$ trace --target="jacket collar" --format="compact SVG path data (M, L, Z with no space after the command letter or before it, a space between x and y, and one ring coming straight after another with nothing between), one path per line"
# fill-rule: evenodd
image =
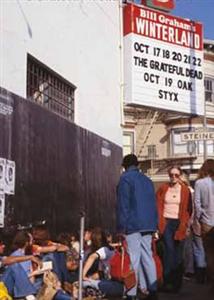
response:
M131 166L124 172L135 171L139 171L139 168L136 166Z

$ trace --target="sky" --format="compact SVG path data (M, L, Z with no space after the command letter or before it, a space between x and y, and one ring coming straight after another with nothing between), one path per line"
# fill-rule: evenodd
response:
M214 0L175 0L176 6L176 8L170 14L202 22L204 26L204 38L206 39L210 39L214 40Z

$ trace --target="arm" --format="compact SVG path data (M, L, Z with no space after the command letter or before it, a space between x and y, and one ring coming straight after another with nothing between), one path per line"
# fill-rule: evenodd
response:
M95 261L99 257L97 253L95 252L91 254L86 261L84 266L83 269L83 280L88 280L90 279L86 276L89 270Z
M38 246L36 250L36 253L46 253L58 251L59 252L65 252L69 250L69 248L65 245L57 243L53 243L52 245L46 246Z
M125 233L126 231L126 226L129 213L130 209L130 203L131 187L129 183L125 178L121 178L117 188L117 223L118 231L122 233Z
M165 193L166 193L163 189L162 185L158 190L156 194L157 209L158 215L158 229L160 234L162 235L164 230L166 221L165 220L164 215L163 217L164 203Z
M3 257L3 261L2 259L3 265L10 265L15 263L19 263L30 260L31 261L37 264L37 265L41 265L41 261L36 257L32 255L28 255L24 256L13 256Z
M195 203L195 215L197 220L199 220L201 216L202 212L201 199L201 194L200 183L197 181L196 180L195 187L194 201Z

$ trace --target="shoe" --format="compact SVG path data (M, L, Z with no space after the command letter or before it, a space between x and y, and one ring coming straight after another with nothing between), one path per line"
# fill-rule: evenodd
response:
M158 300L158 294L155 290L155 292L150 292L147 298L145 299L148 300Z
M200 284L205 284L207 279L206 268L197 268L196 271L196 282Z
M137 299L141 300L146 299L147 299L147 298L149 295L149 291L148 290L144 288L145 289L140 289L138 290L138 294Z
M166 284L164 284L160 289L161 292L166 293L174 293L174 288L172 284L168 283Z
M194 278L194 273L186 273L183 275L183 279L188 281Z
M29 295L24 298L27 300L36 300L36 297L33 295Z

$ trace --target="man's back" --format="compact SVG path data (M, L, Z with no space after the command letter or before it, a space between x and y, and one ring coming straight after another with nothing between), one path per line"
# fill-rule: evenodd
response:
M118 201L117 210L118 230L126 233L139 232L149 232L156 231L157 227L157 212L156 207L155 194L153 184L151 180L142 173L141 173L137 167L131 165L121 176L117 191Z

